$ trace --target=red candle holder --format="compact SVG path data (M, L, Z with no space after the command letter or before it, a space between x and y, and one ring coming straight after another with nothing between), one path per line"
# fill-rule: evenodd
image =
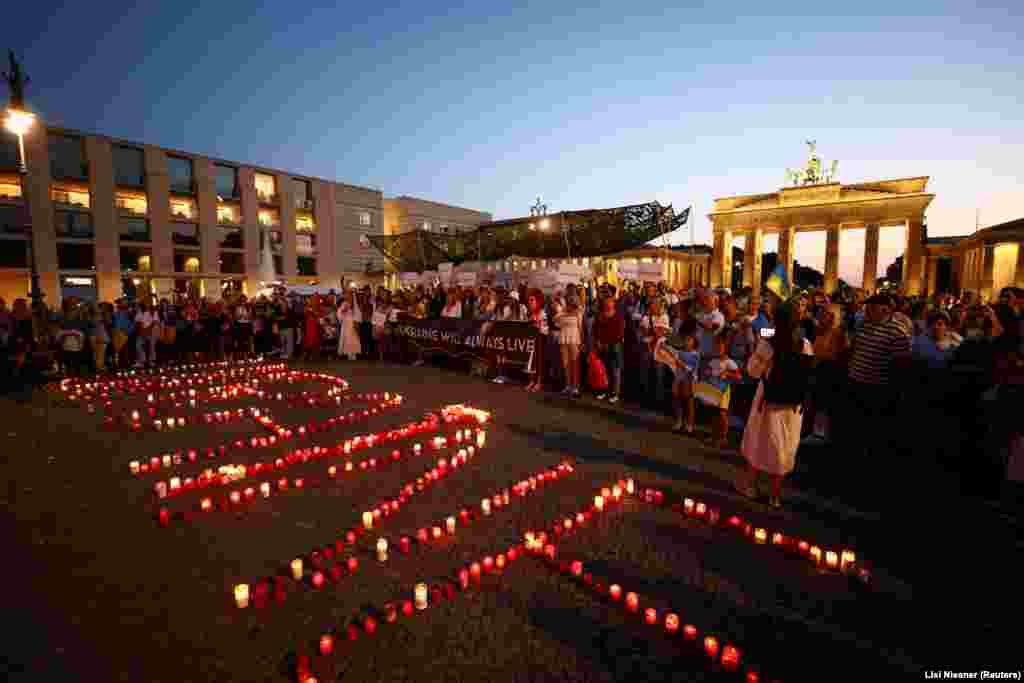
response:
M627 592L625 600L625 605L628 611L633 612L637 612L639 608L639 599L637 594L633 592Z
M622 591L621 587L617 584L612 584L609 588L609 595L613 600L618 601L622 596Z
M732 672L737 670L739 666L741 657L740 651L734 645L726 645L722 650L720 662L724 670Z
M715 659L719 651L719 644L718 639L713 636L708 636L704 638L703 645L705 651L708 656Z
M686 640L696 640L698 633L698 629L694 625L690 624L685 624L683 627L683 635Z
M657 611L653 608L646 608L644 614L644 619L646 623L650 625L654 625L658 623L658 616Z
M319 643L319 648L321 655L328 656L332 654L334 650L334 640L333 636L329 634L326 634L321 636Z

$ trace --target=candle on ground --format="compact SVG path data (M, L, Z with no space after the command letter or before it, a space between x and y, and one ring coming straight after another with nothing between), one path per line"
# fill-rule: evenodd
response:
M627 592L625 600L625 604L628 610L632 612L636 612L639 608L639 599L637 594L633 592Z
M303 562L301 558L295 558L291 563L291 568L293 579L297 580L301 580L303 573Z
M415 606L417 610L423 610L427 608L428 594L428 586L424 583L418 583L415 587L414 595L415 601Z
M249 603L249 585L243 583L235 586L234 590L234 594L237 606L243 609L247 607Z

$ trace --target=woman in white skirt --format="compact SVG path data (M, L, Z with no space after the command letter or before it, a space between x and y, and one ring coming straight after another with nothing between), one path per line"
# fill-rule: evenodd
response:
M353 360L363 352L357 325L363 321L362 312L355 299L354 290L350 288L345 291L344 299L337 310L337 316L340 326L338 348L338 357Z
M781 480L794 469L796 452L800 442L803 416L802 401L772 403L765 401L765 383L774 380L781 382L781 378L771 376L777 358L799 354L813 358L813 346L800 336L800 329L792 308L787 304L782 304L776 312L774 334L770 339L761 338L755 351L747 363L747 371L752 378L760 379L749 417L742 438L741 453L749 465L736 483L737 491L749 498L757 498L756 484L759 471L768 474L773 488L769 502L772 507L781 507ZM786 383L798 387L806 383L806 378L799 376L803 372L794 372Z

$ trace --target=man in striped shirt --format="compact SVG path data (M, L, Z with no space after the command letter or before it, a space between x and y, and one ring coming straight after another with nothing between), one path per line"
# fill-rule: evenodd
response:
M876 294L867 301L863 329L854 339L849 368L843 436L836 440L848 448L851 457L844 467L853 479L863 477L862 482L875 481L880 466L891 472L894 468L899 469L898 457L899 443L896 426L900 388L893 379L899 364L910 356L911 337L906 327L893 317L892 301L886 294ZM875 457L868 461L863 460L864 453ZM894 476L888 480L895 485L896 481Z

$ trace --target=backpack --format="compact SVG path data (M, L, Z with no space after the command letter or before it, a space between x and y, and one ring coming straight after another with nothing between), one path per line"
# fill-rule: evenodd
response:
M763 402L768 404L800 407L808 393L814 358L810 355L792 351L781 354L776 354L772 360L772 366L763 382Z

